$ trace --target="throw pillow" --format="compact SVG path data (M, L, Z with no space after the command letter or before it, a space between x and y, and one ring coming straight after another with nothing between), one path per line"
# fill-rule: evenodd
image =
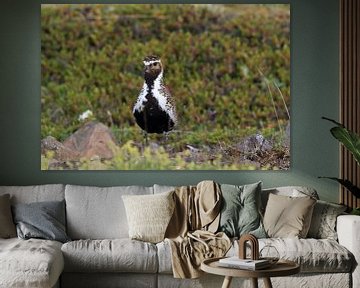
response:
M261 182L240 186L221 184L222 198L222 208L220 214L220 224L218 230L226 233L230 237L239 237L244 234L250 233L259 238L265 238L266 234L262 224L260 213L260 204Z
M337 240L336 221L337 217L345 212L347 208L346 206L332 203L329 203L324 201L318 200L315 205L312 217L310 228L308 233L308 237L318 239L328 239Z
M309 229L313 210L316 200L308 196L304 197L296 197L282 196L273 194L269 194L269 199L266 208L264 218L264 227L269 237L287 238L291 238L295 237L304 238L306 237Z
M0 238L11 238L16 237L16 231L12 216L11 211L10 197L8 193L4 195L0 196Z
M154 243L161 242L164 238L165 233L169 222L172 216L174 210L175 204L173 196L174 191L152 195L126 195L122 196L125 208L129 229L129 238Z
M310 187L302 186L281 186L283 187L278 187L263 189L261 194L262 202L262 215L264 214L268 199L269 195L270 194L274 194L283 196L298 197L303 197L308 196L315 199L319 199L318 195L316 190Z
M65 201L49 201L47 202L37 202L26 204L15 204L13 207L13 213L19 239L20 238L25 239L36 238L59 241L64 243L70 240L65 231Z

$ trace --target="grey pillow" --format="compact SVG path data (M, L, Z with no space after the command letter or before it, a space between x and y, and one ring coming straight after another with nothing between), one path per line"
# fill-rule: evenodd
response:
M10 197L8 193L4 195L0 196L0 238L11 238L16 237L16 231L12 216L11 211Z
M244 234L252 234L258 238L266 238L266 234L262 224L260 213L260 204L261 182L240 186L222 184L221 186L222 198L223 196L222 207L220 217L219 231L225 232L230 237L239 237Z
M315 205L313 212L312 217L310 228L308 234L308 238L323 239L328 239L337 240L336 221L337 217L345 212L347 208L346 206L327 202L318 200Z
M17 229L18 237L24 239L36 238L59 241L64 243L70 240L65 231L65 201L49 201L47 202L37 202L26 204L17 204L13 206L13 214Z

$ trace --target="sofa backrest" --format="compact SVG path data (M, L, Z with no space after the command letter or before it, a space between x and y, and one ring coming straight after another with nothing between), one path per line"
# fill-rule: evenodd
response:
M125 209L122 198L123 195L136 195L153 194L153 187L135 186L100 187L88 186L66 185L65 190L66 209L67 221L67 233L71 239L105 239L128 238L128 227Z
M47 184L43 185L23 186L0 186L0 195L6 194L10 194L12 204L37 202L44 201L60 201L65 199L66 203L67 233L71 239L103 239L128 238L128 227L125 208L122 199L122 195L141 195L154 194L166 192L174 189L174 186L153 185L153 187L133 186L99 187L55 184ZM311 188L299 186L287 186L267 189L263 189L261 196L262 210L264 212L268 199L270 193L287 196L298 197L310 196L319 199L317 192Z
M22 186L0 186L0 195L10 194L11 198L11 204L23 203L27 203L47 201L59 201L64 200L65 195L64 190L65 192L65 185L61 184L46 184L44 185Z
M153 185L154 193L155 194L163 193L167 192L172 191L176 189L176 186L172 186L162 185L155 184Z

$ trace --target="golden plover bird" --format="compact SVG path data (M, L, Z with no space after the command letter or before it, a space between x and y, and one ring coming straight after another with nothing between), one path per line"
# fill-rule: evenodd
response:
M164 84L163 75L163 69L161 61L159 57L152 55L144 58L143 62L145 66L144 71L144 83L141 91L133 108L133 114L137 123L145 133L165 133L171 131L177 123L177 118L175 104L169 91Z

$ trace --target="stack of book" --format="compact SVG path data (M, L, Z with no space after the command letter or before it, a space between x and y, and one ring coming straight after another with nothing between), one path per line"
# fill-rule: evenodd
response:
M246 259L241 259L237 256L232 257L219 259L219 266L231 268L243 269L250 270L258 270L267 268L271 266L271 262L269 260L265 259L256 260Z

